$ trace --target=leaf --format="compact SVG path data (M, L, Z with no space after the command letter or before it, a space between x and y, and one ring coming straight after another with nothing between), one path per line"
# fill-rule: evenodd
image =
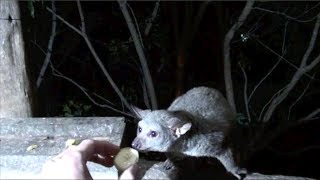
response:
M84 105L83 108L85 112L86 110L86 112L90 110L91 106L92 105Z
M67 102L71 105L75 105L74 104L73 100L69 100L69 102Z
M39 145L34 144L32 145L31 145L28 147L27 147L26 151L27 149L27 152L31 151L39 147L37 146Z
M65 142L65 146L66 148L69 147L73 145L79 145L81 141L78 139L69 139Z
M71 109L68 107L70 106L64 105L63 110L63 112L71 114Z

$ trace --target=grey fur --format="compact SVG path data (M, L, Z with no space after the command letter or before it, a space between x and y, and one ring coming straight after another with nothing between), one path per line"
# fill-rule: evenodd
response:
M157 110L153 111L147 110L140 110L139 108L133 107L134 110L141 120L138 125L137 137L133 141L132 146L141 151L152 151L172 153L182 154L187 156L202 157L215 157L225 166L226 170L230 172L239 179L240 177L237 173L241 170L236 165L233 159L231 150L222 146L226 134L230 128L231 121L235 119L235 114L221 93L214 89L206 87L199 87L189 90L188 92L174 100L167 110ZM141 127L141 132L138 131Z

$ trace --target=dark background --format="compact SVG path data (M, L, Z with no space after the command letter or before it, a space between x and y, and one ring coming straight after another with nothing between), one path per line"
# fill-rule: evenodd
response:
M288 48L285 58L298 67L304 53L307 48L314 25L314 21L304 22L298 22L277 14L253 10L246 21L236 33L231 43L232 76L237 108L238 113L246 114L243 99L243 90L244 78L238 63L242 64L248 76L248 88L250 93L253 88L277 61L278 57L262 46L259 42L263 42L280 55L285 25L287 23L286 49ZM50 1L33 2L31 6L29 1L21 1L20 6L28 67L34 91L34 108L35 116L43 117L66 116L123 116L114 111L94 105L79 89L71 83L53 75L49 66L39 89L34 86L43 63L45 56L42 50L46 51L51 29L52 15L45 9L52 6ZM99 1L95 2L83 1L82 6L87 29L87 33L97 53L111 75L130 103L142 108L146 108L143 100L142 89L142 76L139 60L126 23L117 2L109 2ZM149 67L153 80L160 108L167 108L176 96L177 85L176 81L177 57L187 28L192 28L195 23L191 21L190 26L183 26L188 19L187 12L191 13L189 20L195 16L202 2L176 2L163 1L148 37L142 36ZM223 58L223 42L225 34L237 20L245 4L240 2L213 2L209 3L193 39L185 51L185 75L182 81L184 91L196 86L207 86L219 89L224 95ZM250 170L271 174L280 174L295 175L319 178L319 172L316 164L320 161L319 151L320 139L319 118L307 123L300 124L283 132L266 147L255 153L248 160L246 165ZM126 111L97 64L82 37L57 19L57 32L53 47L51 61L56 69L90 91L99 94L113 103L115 108ZM253 121L256 122L261 109L272 96L276 92L287 84L296 70L286 63L282 62L257 90L252 102L251 109L258 114L253 116ZM319 2L270 2L264 3L258 2L253 6L284 12L293 17L297 17L302 14L301 19L311 19L320 12ZM315 109L319 108L320 96L319 64L309 74L315 76L304 96L293 108L290 119L296 120L305 116ZM277 109L270 122L269 134L282 120L287 119L289 107L304 90L310 81L309 77L303 76L289 96ZM81 24L76 2L57 1L56 5L57 13L74 26L80 28ZM147 20L151 15L155 2L134 2L130 1L129 4L133 11L141 32L145 29ZM318 39L315 48L311 56L312 60L319 52ZM127 121L130 125L127 131L135 132L134 124ZM249 39L244 42L241 38L241 34L248 34ZM30 14L34 7L34 17ZM176 25L178 33L173 30ZM101 104L106 102L97 99ZM128 137L128 142L133 135Z

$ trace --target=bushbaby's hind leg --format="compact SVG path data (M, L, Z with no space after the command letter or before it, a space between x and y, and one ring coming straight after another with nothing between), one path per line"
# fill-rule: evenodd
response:
M236 165L236 164L232 155L232 153L230 149L227 149L227 150L221 153L217 156L217 159L224 165L225 169L239 179L241 179L240 173L241 174L247 174L247 170Z

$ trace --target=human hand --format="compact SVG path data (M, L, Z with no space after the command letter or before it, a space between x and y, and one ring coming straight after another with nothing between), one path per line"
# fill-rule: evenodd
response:
M90 161L109 167L113 166L113 156L119 152L119 147L115 145L105 141L89 140L84 140L77 146L72 146L67 149L49 161L43 166L42 173L42 178L59 179L92 179L87 166L86 165L87 161ZM119 179L133 179L136 171L136 164L122 173Z

